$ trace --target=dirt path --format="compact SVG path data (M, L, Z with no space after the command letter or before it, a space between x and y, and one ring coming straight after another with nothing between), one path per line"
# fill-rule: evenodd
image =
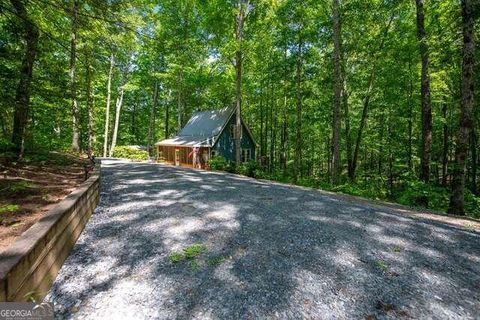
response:
M102 187L101 202L60 273L47 299L54 302L59 316L94 319L117 318L153 318L157 319L190 318L240 319L271 318L430 318L471 319L478 318L480 307L480 234L471 229L408 215L395 209L322 192L250 179L227 174L198 171L151 164L140 164L112 161L102 164Z

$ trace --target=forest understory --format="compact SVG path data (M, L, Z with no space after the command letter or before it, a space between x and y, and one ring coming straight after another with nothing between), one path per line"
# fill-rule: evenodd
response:
M0 5L0 152L7 172L28 165L29 154L55 152L141 159L155 156L155 142L176 135L194 112L234 106L250 128L258 144L256 162L240 164L238 143L236 163L226 163L221 159L211 159L210 167L252 176L435 210L442 213L480 218L479 148L480 110L474 92L480 86L478 36L480 3L472 0L423 1L341 0L243 0L227 1L167 0L157 1L143 0L102 2L91 0L1 0ZM76 186L80 168L64 171L67 186ZM142 146L147 152L134 152L127 146ZM8 194L2 193L2 204L10 205ZM25 212L11 205L8 212ZM240 130L235 130L235 140L240 138ZM65 169L53 166L52 171Z
M43 216L47 212L74 190L85 180L85 173L84 166L89 163L83 158L63 153L54 152L50 153L27 153L22 162L18 162L12 154L0 154L0 251L6 248L19 236Z

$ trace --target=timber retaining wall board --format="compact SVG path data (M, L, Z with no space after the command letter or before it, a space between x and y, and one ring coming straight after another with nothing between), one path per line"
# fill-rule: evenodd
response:
M33 298L37 301L41 301L47 293L56 276L84 228L99 200L100 176L100 166L97 165L91 176L74 191L47 213L36 223L24 233L10 246L0 254L0 301L26 301Z

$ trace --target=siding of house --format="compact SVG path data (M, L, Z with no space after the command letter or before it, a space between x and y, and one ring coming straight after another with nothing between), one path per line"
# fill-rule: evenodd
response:
M226 159L231 161L235 161L235 143L234 139L232 135L232 130L235 125L235 114L230 120L215 144L212 150L226 158ZM255 159L255 143L247 132L245 125L244 124L242 130L241 149L250 149L252 159Z
M189 156L193 150L193 147L171 146L158 146L158 161L164 163L175 164L175 150L179 150L179 162L181 166L193 167L193 156ZM209 148L202 147L199 150L196 167L205 168L208 160Z

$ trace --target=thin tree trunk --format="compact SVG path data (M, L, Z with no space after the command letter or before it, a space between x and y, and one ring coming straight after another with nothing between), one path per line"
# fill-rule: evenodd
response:
M341 37L341 30L340 5L339 0L333 0L333 34L334 50L333 54L334 74L334 88L333 111L333 115L332 130L333 134L332 139L332 165L333 171L332 180L334 184L338 184L340 179L341 171L340 145L341 121L342 87L343 89L342 77L341 54L341 46L342 42Z
M352 166L352 142L350 122L350 118L348 100L348 93L346 87L346 81L344 81L344 86L342 99L343 101L344 114L345 128L346 151L347 161L347 172L349 177L351 177L353 173L352 172L353 167Z
M378 162L378 174L381 178L382 177L383 167L383 162L384 142L384 137L385 121L385 117L384 115L380 115L379 119L380 123L379 145ZM388 122L387 127L388 134L390 134L390 125ZM389 152L390 150L390 145L389 147ZM390 135L387 136L390 137Z
M237 4L238 8L235 24L235 34L237 45L237 49L235 55L236 86L236 90L235 127L235 157L237 165L239 165L241 161L241 140L242 132L241 118L242 96L242 61L243 57L242 48L243 33L244 23L249 4L249 1L239 0Z
M445 186L447 185L447 181L448 159L448 124L447 111L448 111L446 102L444 102L443 105L442 110L444 123L443 126L443 142L442 163L442 185Z
M424 23L424 0L416 0L417 22L417 35L419 43L422 67L421 76L421 105L422 127L421 163L420 179L429 183L430 169L431 148L432 142L432 116L430 96L430 84L428 66L429 68L429 55L426 35Z
M265 157L264 150L264 138L265 140L264 133L264 115L263 90L264 92L263 83L263 78L260 83L261 88L260 89L260 152L261 164L264 165L264 155Z
M407 147L408 159L408 167L411 172L413 168L413 163L412 159L413 155L412 147L413 141L413 90L413 83L411 75L411 62L409 57L408 67L409 71L409 83L408 106L408 143Z
M476 131L474 127L472 127L471 136L471 149L472 169L471 190L473 194L478 195L477 176L477 138Z
M106 108L105 121L104 142L103 157L107 157L108 144L109 122L110 109L111 97L111 84L113 73L114 64L115 64L113 52L110 57L110 66L107 85L107 97Z
M88 143L87 152L89 157L92 157L93 153L94 130L93 129L93 108L92 81L92 75L91 56L91 52L87 49L86 74L86 88L87 104L88 126Z
M155 133L155 115L157 107L158 101L158 81L155 81L155 86L153 96L153 101L150 112L149 124L148 139L148 151L150 155L151 157L153 153L152 146L154 145Z
M183 114L184 110L183 105L183 92L182 94L183 86L183 70L180 70L177 76L178 81L178 85L179 87L177 91L177 134L180 132L183 126Z
M468 139L473 126L474 91L473 87L474 83L474 51L475 47L474 40L474 23L473 10L471 0L462 0L462 6L463 28L463 51L462 74L462 95L460 121L460 125L458 133L455 155L455 164L453 170L452 193L450 200L449 214L465 215L465 201L464 197L465 187L465 178L466 160L468 148Z
M78 0L72 0L72 12L71 10L72 18L71 16L72 21L71 40L70 63L70 81L71 99L72 121L72 148L71 146L73 152L79 152L79 131L78 127L79 123L78 118L78 103L77 99L76 78L76 58L77 36L77 30Z
M374 82L376 75L377 66L379 55L377 52L374 58L372 69L370 75L367 91L365 95L360 123L355 145L354 152L352 160L352 164L351 173L349 179L354 180L355 179L356 169L357 168L358 156L364 128L365 127L368 113L369 104L371 97ZM382 52L385 42L388 33L394 17L392 14L385 28L380 44L378 52L381 52Z
M287 109L288 107L287 88L287 44L285 44L284 53L284 70L283 99L283 110L282 123L281 146L281 165L284 177L286 175L287 163L287 143L288 139L287 130Z
M235 67L236 73L236 97L235 120L235 157L237 165L241 162L241 109L242 99L241 87L242 67L242 54L239 49L236 53L236 63Z
M135 145L136 144L138 143L137 134L137 129L136 131L137 123L136 115L137 113L137 107L140 103L140 98L138 95L137 98L135 102L133 104L133 110L131 120L131 127L130 132L131 130L131 134L133 137ZM149 142L147 141L147 147ZM148 134L147 136L147 140L148 140Z
M302 98L301 85L302 77L301 79L302 63L302 40L300 36L298 45L298 49L296 67L296 123L295 146L294 169L294 181L296 182L301 174L300 170L302 153L302 140L301 133L302 111Z
M124 92L124 88L126 81L120 86L119 90L119 94L116 101L116 105L115 120L113 133L111 146L109 152L109 157L112 157L116 145L118 133L120 115L121 109L123 102Z
M169 110L171 95L171 90L169 90L167 100L165 106L165 138L166 140L169 136L169 124L170 110Z
M20 70L20 79L16 89L12 138L12 143L19 159L23 159L24 149L25 135L30 107L30 89L33 72L33 68L37 53L37 47L39 35L39 32L36 26L29 16L22 0L10 0L11 3L17 15L21 19L23 26L23 31L22 35L26 45Z
M271 174L273 171L274 164L275 160L275 134L274 136L275 130L275 118L274 114L275 102L275 97L274 99L275 94L273 85L272 81L271 90L272 90L271 95L270 117L270 163L269 170Z

